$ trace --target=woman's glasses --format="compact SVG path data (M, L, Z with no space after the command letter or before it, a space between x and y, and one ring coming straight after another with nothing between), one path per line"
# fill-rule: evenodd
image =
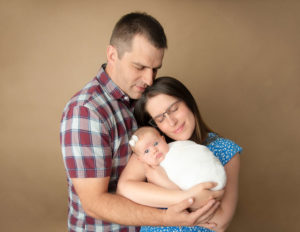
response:
M164 113L158 115L151 119L150 119L148 123L152 126L157 127L157 124L162 123L164 120L166 116L167 113L169 116L173 113L177 111L179 107L179 104L181 100L177 100L177 101L173 103L168 107Z

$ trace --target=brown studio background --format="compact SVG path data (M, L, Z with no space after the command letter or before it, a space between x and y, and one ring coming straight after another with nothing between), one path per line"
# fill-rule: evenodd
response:
M0 91L1 114L0 198L1 204L0 222L2 231L66 231L67 198L66 179L59 146L59 125L61 113L67 100L97 73L98 68L105 60L105 53L112 28L121 15L135 10L146 11L156 17L164 26L169 42L169 48L166 53L163 67L158 76L171 75L183 81L193 93L206 120L216 131L234 140L245 149L241 158L240 198L235 217L228 231L236 232L265 231L292 231L300 227L299 220L300 171L298 167L300 160L298 145L299 140L300 96L299 66L300 60L299 1L289 1L270 0L260 1L186 0L163 0L141 1L136 0L88 1L42 1L0 0L1 53L0 57L1 79Z

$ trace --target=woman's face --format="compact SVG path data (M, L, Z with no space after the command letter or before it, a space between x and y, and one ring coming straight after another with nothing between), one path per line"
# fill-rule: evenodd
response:
M160 94L149 99L148 100L146 106L146 110L154 120L159 129L166 135L174 140L186 140L190 139L192 135L195 128L195 117L191 111L182 100L179 102L177 98L164 94Z

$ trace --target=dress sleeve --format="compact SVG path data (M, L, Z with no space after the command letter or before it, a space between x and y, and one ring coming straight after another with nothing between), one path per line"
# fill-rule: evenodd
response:
M243 149L238 145L234 142L228 139L220 137L216 135L214 135L218 137L213 141L206 146L213 152L216 157L218 157L224 167L228 163L234 155L238 153L241 154L241 153Z
M61 127L61 145L65 167L70 178L81 178L104 177L109 176L111 172L112 153L110 145L110 139L108 129L101 120L98 113L84 106L77 106L69 109L66 113L62 120Z

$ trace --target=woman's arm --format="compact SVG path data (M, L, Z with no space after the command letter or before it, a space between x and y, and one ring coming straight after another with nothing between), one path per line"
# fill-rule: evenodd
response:
M141 204L154 207L158 207L165 208L177 203L188 198L193 197L198 204L199 205L203 205L207 203L210 199L216 198L220 198L224 191L211 191L210 188L214 187L214 183L206 183L200 184L187 191L183 191L178 189L168 189L164 187L157 185L153 183L145 182L147 177L147 172L146 167L141 161L137 159L135 155L132 155L128 163L122 173L118 183L117 193L122 195L131 200ZM150 182L154 182L152 178L152 181L150 176Z
M227 177L227 181L223 198L222 198L220 206L213 218L209 221L217 224L217 226L212 229L218 232L222 232L226 230L230 223L233 217L236 207L238 199L238 184L239 178L240 160L240 156L238 153L233 156L233 158L225 165L225 169Z

